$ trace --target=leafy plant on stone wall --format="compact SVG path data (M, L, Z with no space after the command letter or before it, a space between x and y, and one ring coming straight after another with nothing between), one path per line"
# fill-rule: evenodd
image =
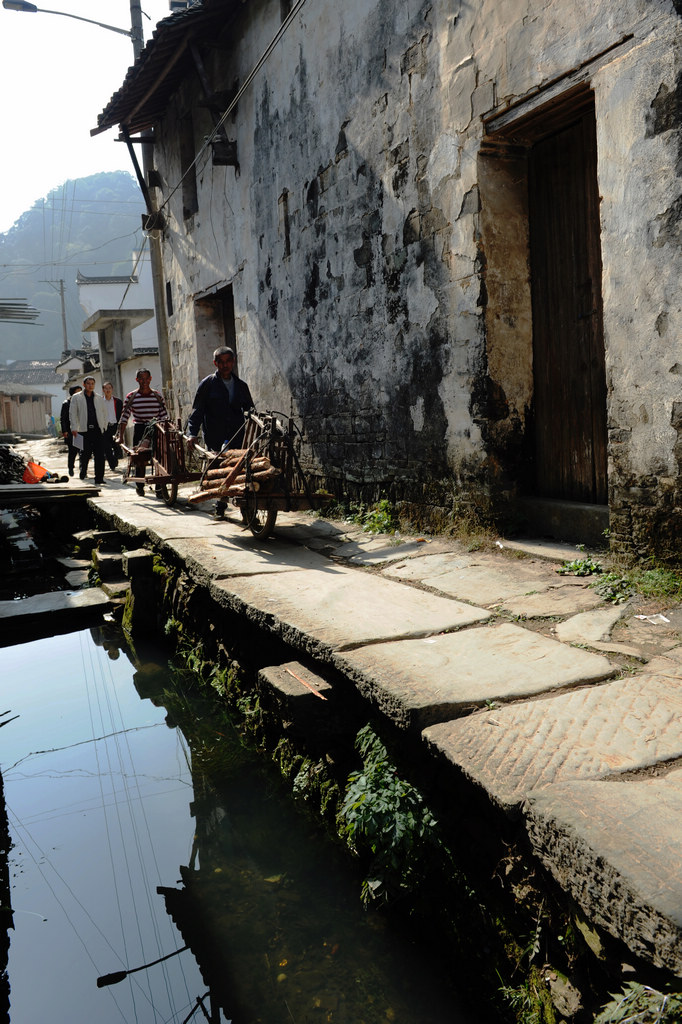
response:
M338 821L339 833L353 850L360 854L368 854L370 859L367 875L362 886L362 897L365 904L378 900L387 902L405 890L413 888L418 882L420 858L425 854L427 845L435 841L436 822L419 793L410 783L399 777L396 767L390 762L386 748L368 725L359 730L355 745L363 760L362 770L350 774Z
M325 518L360 525L364 531L371 534L390 533L395 533L399 525L398 518L394 505L386 498L382 498L377 501L369 504L354 501L340 500L325 507L324 514Z
M682 1018L682 993L665 993L636 982L630 982L621 993L614 995L611 1001L605 1005L595 1019L594 1024L648 1024L678 1024Z

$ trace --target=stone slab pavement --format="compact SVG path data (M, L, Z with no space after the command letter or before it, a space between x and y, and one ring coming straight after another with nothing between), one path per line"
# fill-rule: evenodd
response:
M682 771L682 613L678 607L651 609L634 599L616 610L599 597L586 579L557 575L559 563L576 558L575 547L541 541L500 540L489 550L472 552L449 538L372 538L352 524L329 522L303 514L279 516L275 537L265 542L250 538L235 516L220 524L211 523L205 507L189 508L182 487L177 505L169 509L149 491L142 497L110 476L90 504L102 522L182 561L191 577L207 586L218 608L249 617L316 662L321 678L330 664L397 726L421 731L425 753L447 768L440 777L475 787L500 813L513 814L526 830L536 857L580 906L589 920L623 939L634 952L682 976ZM59 442L47 442L45 465L59 469Z
M490 608L497 607L512 614L527 617L540 616L545 617L566 614L600 606L603 602L585 579L557 576L555 564L543 559L527 559L522 560L501 558L500 553L488 552L461 554L450 551L433 554L419 551L420 557L404 557L383 569L384 575L408 581L416 581L430 589Z
M419 727L461 716L492 701L515 700L569 686L596 682L614 674L615 667L604 657L565 646L551 639L509 623L494 624L415 640L366 645L334 658L335 664L355 681L359 690L402 727Z
M505 810L518 810L531 792L557 782L605 778L682 759L682 680L649 675L636 675L554 696L476 713L466 718L434 725L424 731L424 738L432 752L482 788Z
M488 619L489 611L422 592L416 599L413 591L395 582L327 561L325 565L317 569L296 570L289 573L271 572L261 575L217 580L211 584L210 593L217 603L239 613L243 613L285 639L294 646L329 660L333 653L368 644L381 644L389 640L425 636L462 628Z
M575 781L552 785L527 797L525 820L530 842L537 857L594 921L612 935L622 939L635 954L679 975L682 971L682 894L679 884L682 866L682 770L677 769L662 777L632 779L627 781Z

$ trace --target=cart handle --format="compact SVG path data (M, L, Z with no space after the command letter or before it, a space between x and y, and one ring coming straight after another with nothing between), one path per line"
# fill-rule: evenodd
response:
M205 457L212 458L216 458L216 453L209 451L205 449L201 446L199 444L195 443L193 447L199 454ZM183 435L184 440L187 441L191 440L196 442L196 438L191 438L186 435Z

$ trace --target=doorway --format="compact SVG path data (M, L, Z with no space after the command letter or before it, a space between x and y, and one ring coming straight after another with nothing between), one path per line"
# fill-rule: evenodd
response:
M490 119L479 157L482 229L486 259L487 308L486 313L487 366L491 393L505 395L504 416L491 419L488 438L506 477L515 481L517 494L597 505L607 504L606 382L602 316L600 227L594 94L584 85L529 110L521 108Z
M220 346L229 346L236 352L236 334L233 287L230 283L209 294L195 299L194 308L197 354L198 379L207 374L213 372L213 351Z
M601 262L595 118L591 107L571 123L561 126L533 144L528 155L529 225L533 335L534 426L536 494L594 504L607 503L606 383L602 319Z

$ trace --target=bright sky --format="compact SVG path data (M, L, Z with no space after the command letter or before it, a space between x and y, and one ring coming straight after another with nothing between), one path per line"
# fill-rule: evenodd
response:
M23 212L65 181L103 171L122 169L134 173L126 145L114 141L118 133L115 128L93 138L89 133L96 125L99 114L122 83L133 56L131 39L100 27L50 13L21 13L0 7L0 123L3 141L3 158L0 167L0 234L8 230ZM57 10L121 28L130 29L130 0L47 0L45 10ZM170 15L168 0L141 0L144 40L148 41L158 21Z

